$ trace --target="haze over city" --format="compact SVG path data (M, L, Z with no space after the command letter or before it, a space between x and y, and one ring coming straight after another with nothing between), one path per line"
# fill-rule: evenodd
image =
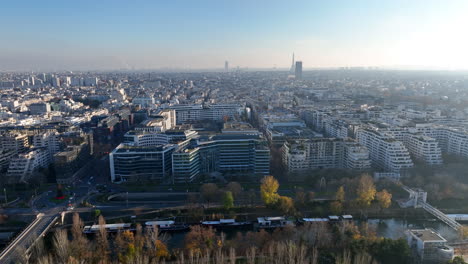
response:
M468 264L468 0L400 0L290 0L173 0L169 1L89 0L17 0L1 3L0 38L0 264L392 264Z
M390 68L468 70L468 37L466 33L468 2L463 0L438 1L434 0L397 1L312 1L308 0L288 1L216 1L212 0L194 1L107 1L6 1L2 3L0 55L0 71L149 69L221 69L225 60L229 60L232 67L273 69L289 69L292 53L296 53L296 59L305 61L304 68L316 68L366 66Z

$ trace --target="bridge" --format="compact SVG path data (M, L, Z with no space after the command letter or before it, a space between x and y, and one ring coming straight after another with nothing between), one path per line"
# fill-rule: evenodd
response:
M457 231L461 229L462 225L442 212L436 208L427 203L427 193L421 189L412 189L404 185L401 185L403 189L407 191L410 195L409 200L404 202L400 202L400 206L405 207L421 208L452 228Z
M0 263L10 264L11 263L18 263L18 257L24 258L24 257L28 258L31 250L38 240L42 238L52 226L56 223L59 218L57 214L47 214L39 213L33 221L18 235L6 246L0 254Z

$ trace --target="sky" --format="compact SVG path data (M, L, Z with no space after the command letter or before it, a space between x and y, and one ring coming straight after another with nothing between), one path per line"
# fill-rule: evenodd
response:
M77 1L53 0L16 0L2 1L0 20L0 70L95 70L132 69L211 69L224 67L224 61L229 61L230 67L266 68L290 68L293 51L297 60L302 60L305 69L316 68L366 66L379 67L407 67L461 70L468 70L468 0L280 0L83 0Z

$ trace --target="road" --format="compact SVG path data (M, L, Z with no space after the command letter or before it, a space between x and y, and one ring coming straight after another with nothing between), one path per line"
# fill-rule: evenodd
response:
M19 253L24 255L24 250L29 248L33 243L53 221L55 218L60 216L61 212L69 210L71 211L91 194L96 192L95 187L96 174L92 173L80 179L76 179L71 185L64 187L64 193L70 198L58 202L51 199L56 195L56 190L50 189L31 200L30 205L31 209L27 209L37 215L36 219L17 236L0 254L0 263L4 264L16 263L20 257ZM26 213L24 210L16 209L12 209L10 213ZM67 208L71 203L71 208L67 209Z

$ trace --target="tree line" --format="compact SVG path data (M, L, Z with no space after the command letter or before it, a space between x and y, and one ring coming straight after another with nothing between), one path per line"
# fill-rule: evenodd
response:
M365 223L359 226L348 222L342 222L335 225L330 225L326 223L310 223L296 228L288 227L270 232L263 230L256 232L237 233L233 238L228 239L224 233L217 232L213 229L194 225L186 235L182 247L170 250L167 245L168 237L159 233L157 227L143 230L141 225L137 225L135 232L121 231L114 235L109 235L103 227L105 220L103 216L99 216L99 223L102 227L92 240L82 233L83 223L76 212L73 216L73 223L70 230L60 229L54 231L50 244L39 243L33 248L31 258L21 260L17 263L60 264L89 263L104 264L119 263L130 264L159 263L198 264L207 263L231 264L235 263L256 264L304 264L308 263L319 264L370 264L411 263L411 256L409 247L404 239L394 240L377 237L375 231Z

